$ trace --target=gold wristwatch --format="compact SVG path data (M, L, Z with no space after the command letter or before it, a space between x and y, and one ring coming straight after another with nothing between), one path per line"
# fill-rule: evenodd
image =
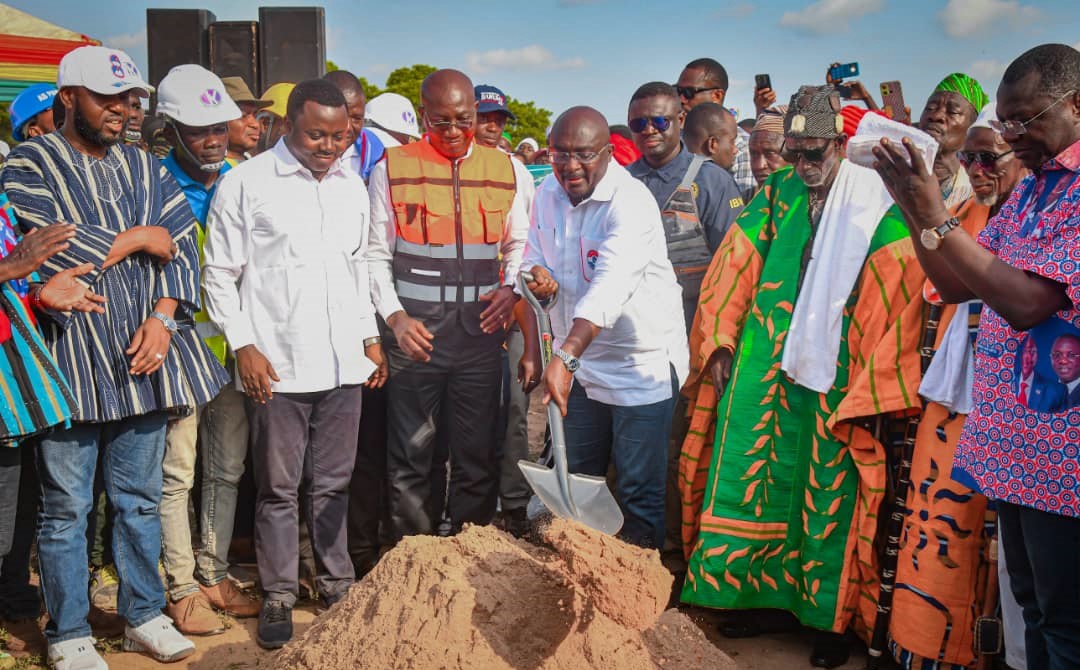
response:
M936 250L940 248L946 234L952 230L960 226L960 220L956 217L951 217L942 224L934 228L926 229L922 230L920 237L921 244L928 250Z

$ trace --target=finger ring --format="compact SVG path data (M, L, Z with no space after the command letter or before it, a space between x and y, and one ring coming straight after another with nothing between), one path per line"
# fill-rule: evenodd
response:
M159 353L155 354L154 355L157 360L161 360L165 357L161 354Z

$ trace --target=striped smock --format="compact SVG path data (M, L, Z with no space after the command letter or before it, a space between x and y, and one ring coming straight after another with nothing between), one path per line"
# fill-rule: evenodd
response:
M43 338L75 394L77 406L73 420L81 422L109 422L158 410L186 410L208 402L228 380L227 374L194 331L193 314L199 309L199 254L196 241L197 223L178 184L156 158L134 147L111 145L102 160L77 152L59 132L26 141L13 150L0 175L0 185L10 198L24 231L63 220L77 225L77 234L67 250L46 261L39 271L44 280L62 270L90 262L96 269L81 278L107 299L105 313L51 314L41 322ZM129 375L130 356L125 353L137 328L150 316L158 299L175 298L179 304L174 316L181 330L174 335L164 365L152 375ZM173 261L162 265L144 253L136 253L105 270L100 270L118 234L138 225L161 226L168 229L179 249Z

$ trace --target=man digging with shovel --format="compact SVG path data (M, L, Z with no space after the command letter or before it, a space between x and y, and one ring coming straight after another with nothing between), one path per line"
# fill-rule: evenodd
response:
M603 477L613 462L616 472L616 495L626 520L619 535L628 542L659 549L664 539L665 476L667 443L677 391L688 372L689 354L681 310L680 290L666 252L659 210L646 187L613 160L607 121L596 109L576 106L563 113L554 123L549 142L554 175L538 187L522 267L533 275L527 288L540 300L560 293L550 311L555 356L543 369L536 323L525 300L518 303L515 313L525 335L526 349L519 366L519 376L527 391L544 381L546 402L555 402L565 420L568 472Z

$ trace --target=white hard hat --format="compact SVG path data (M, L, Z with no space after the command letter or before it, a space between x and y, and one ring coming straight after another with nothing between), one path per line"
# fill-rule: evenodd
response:
M373 122L385 130L404 134L418 139L421 137L415 111L410 101L402 95L394 93L382 93L367 102L365 110L365 119Z
M146 97L155 89L146 83L134 62L125 52L100 46L83 46L68 52L61 60L58 67L57 89L72 86L84 87L103 95L112 95L131 90L137 91L141 97Z
M194 127L205 127L241 118L242 114L239 108L227 93L224 84L218 76L198 64L186 64L173 67L159 84L157 91L157 113L184 125Z

